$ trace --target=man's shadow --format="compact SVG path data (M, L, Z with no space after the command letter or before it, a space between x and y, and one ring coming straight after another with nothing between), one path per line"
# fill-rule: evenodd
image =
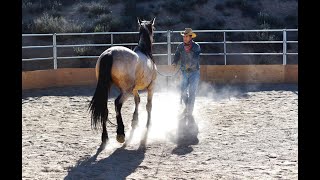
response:
M133 128L127 141L123 145L123 146L117 149L107 158L96 161L96 158L105 147L105 144L101 144L96 153L96 154L91 157L82 158L78 161L76 165L68 170L68 175L64 178L65 180L82 179L101 179L112 180L116 179L119 180L123 180L132 173L136 171L136 170L145 158L146 146L146 142L148 134L148 128L143 133L143 135L139 145L138 149L134 150L129 150L125 148L132 138L133 134L134 134L135 128Z
M194 117L192 115L186 116L188 115L181 114L179 117L179 121L177 130L175 136L171 138L172 141L178 145L172 150L172 154L183 155L189 153L193 151L193 148L189 145L195 145L199 143L198 134L199 133L198 126L195 121Z

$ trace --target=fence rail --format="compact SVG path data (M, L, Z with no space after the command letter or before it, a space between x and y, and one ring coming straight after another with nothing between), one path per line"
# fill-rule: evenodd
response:
M200 56L224 56L224 65L227 65L227 56L252 55L282 55L282 64L285 65L287 64L287 55L298 55L298 52L287 52L287 44L297 44L299 41L290 40L292 41L287 40L287 32L298 32L298 29L261 29L259 30L194 30L195 33L223 33L223 41L216 41L208 42L203 41L201 42L196 41L200 44L223 44L223 52L217 53L201 53ZM120 45L123 46L134 46L138 43L114 43L114 36L119 35L135 35L139 32L93 32L91 33L61 33L39 34L22 34L22 38L27 37L52 36L52 45L22 46L22 49L29 49L52 48L53 53L51 57L46 57L38 58L40 57L28 58L23 58L22 61L49 60L53 60L54 69L58 69L57 62L60 59L71 59L92 58L96 58L100 56L57 56L58 48L77 47L104 47ZM282 40L274 41L275 40L265 41L231 41L226 39L226 34L235 32L282 32ZM282 52L269 53L263 52L258 53L246 52L248 53L242 52L237 53L231 52L227 52L227 44L282 44L283 47ZM81 36L83 35L110 35L110 43L104 44L57 44L57 36ZM152 44L157 45L167 45L167 53L156 53L152 55L157 56L167 56L167 62L170 66L171 62L172 55L174 55L171 51L171 45L176 45L182 42L173 42L171 39L172 35L177 34L182 32L180 31L174 31L168 30L166 31L155 31L154 34L164 34L168 40L165 42L156 42Z

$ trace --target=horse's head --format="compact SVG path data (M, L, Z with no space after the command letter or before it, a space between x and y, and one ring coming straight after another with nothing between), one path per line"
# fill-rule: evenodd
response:
M155 28L154 29L154 25L155 17L150 21L145 20L141 20L140 18L137 18L138 20L139 29L140 37L142 36L144 37L148 36L151 44L153 41L153 32ZM147 41L147 39L144 40Z

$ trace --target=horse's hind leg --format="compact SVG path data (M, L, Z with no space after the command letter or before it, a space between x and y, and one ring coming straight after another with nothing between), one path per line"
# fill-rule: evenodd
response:
M146 108L148 115L147 123L146 126L149 127L150 125L151 114L152 106L152 101L154 90L154 83L150 84L148 88L148 92L147 101Z
M137 90L133 91L133 92L135 104L135 110L134 112L131 126L134 127L135 127L138 121L138 107L140 102L140 98L139 94Z
M125 140L124 126L121 113L121 109L124 102L128 97L128 94L123 92L116 98L115 103L115 107L117 123L117 136L116 138L118 142L123 143Z
M102 143L105 144L108 139L108 134L106 128L106 122L108 118L108 109L106 109L106 116L103 121L102 128L103 126L102 139Z

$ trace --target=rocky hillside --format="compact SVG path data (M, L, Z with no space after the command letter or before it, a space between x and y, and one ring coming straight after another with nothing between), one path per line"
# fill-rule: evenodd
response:
M140 17L146 19L150 19L156 16L156 26L157 30L180 30L187 26L196 29L258 29L289 28L297 28L298 20L298 0L270 0L266 1L262 0L184 0L160 0L156 1L140 0L76 0L72 1L68 0L22 0L22 33L69 32L87 32L110 31L136 31L136 17Z

